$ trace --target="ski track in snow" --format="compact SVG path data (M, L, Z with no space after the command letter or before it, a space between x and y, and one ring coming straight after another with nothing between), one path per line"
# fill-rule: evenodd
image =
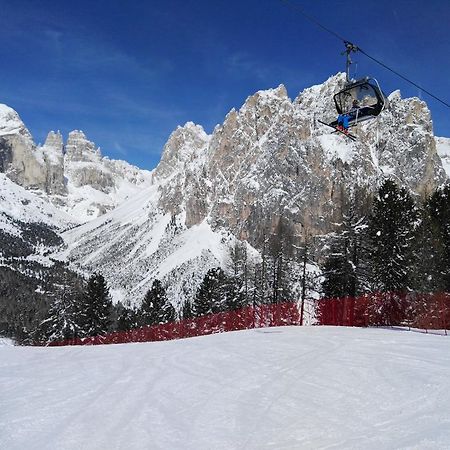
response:
M352 448L377 449L437 449L450 448L450 341L447 337L390 330L322 327L283 327L221 334L178 341L86 347L43 348L0 346L0 449L255 449Z

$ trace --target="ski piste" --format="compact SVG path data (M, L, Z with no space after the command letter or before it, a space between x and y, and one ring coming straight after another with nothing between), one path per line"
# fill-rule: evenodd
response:
M347 137L353 141L357 141L357 137L349 133L346 133L338 128L334 126L320 120L317 121L327 126L342 134Z

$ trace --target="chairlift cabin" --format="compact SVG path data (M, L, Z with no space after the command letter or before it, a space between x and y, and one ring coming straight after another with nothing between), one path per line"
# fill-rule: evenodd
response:
M388 99L382 91L378 82L375 78L367 77L355 81L350 79L351 53L358 52L359 48L350 42L345 41L346 50L342 53L346 55L346 86L334 96L334 101L337 112L341 117L344 116L349 127L357 124L357 123L377 117L382 111L388 107ZM328 124L334 127L338 127L338 120Z
M367 77L353 82L347 83L345 87L341 91L334 95L334 101L338 114L343 115L347 115L349 120L349 127L363 121L377 117L388 105L388 100L382 91L377 80L373 78Z

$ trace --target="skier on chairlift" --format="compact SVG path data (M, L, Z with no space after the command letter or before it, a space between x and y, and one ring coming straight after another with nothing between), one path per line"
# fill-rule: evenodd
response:
M337 127L338 129L346 134L348 133L349 124L349 120L350 120L356 117L359 109L360 107L358 99L354 99L352 103L352 107L351 108L348 112L343 114L339 114L337 121Z

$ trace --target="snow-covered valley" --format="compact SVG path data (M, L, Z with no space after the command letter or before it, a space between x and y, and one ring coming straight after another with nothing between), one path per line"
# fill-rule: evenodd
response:
M442 449L450 446L450 342L447 337L384 329L370 329L319 327L285 327L236 332L169 342L83 347L44 348L0 346L0 449L40 449L267 449L341 448L346 449Z

